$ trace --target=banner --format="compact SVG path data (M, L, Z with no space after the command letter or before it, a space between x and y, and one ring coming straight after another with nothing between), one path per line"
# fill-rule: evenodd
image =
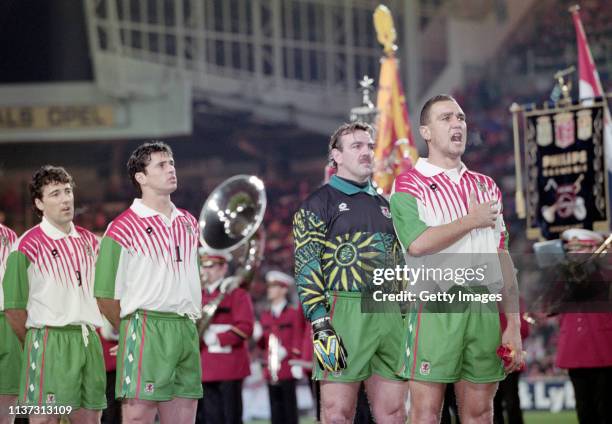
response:
M556 239L561 232L569 228L582 228L606 232L609 225L609 203L607 197L607 174L605 165L603 132L605 111L603 102L599 101L587 106L576 104L554 109L533 110L525 113L525 158L527 177L527 237L533 239L541 238Z

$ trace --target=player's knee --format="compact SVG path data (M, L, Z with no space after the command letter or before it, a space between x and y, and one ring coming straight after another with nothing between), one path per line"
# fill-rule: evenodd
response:
M493 407L492 403L476 403L471 405L467 404L463 411L466 416L465 420L469 422L480 423L488 423L492 422L493 418Z
M374 408L372 412L376 419L376 423L387 424L405 424L407 419L406 408L402 405L395 408L389 409L382 411Z
M323 403L322 408L323 422L330 424L339 424L352 423L355 408L340 402L330 401Z
M411 423L428 424L439 424L441 417L441 410L433 405L421 405L420 407L413 404L411 407L410 413Z

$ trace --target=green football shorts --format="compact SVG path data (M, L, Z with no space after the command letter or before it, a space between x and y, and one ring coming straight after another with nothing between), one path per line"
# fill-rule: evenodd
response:
M17 395L19 392L19 375L22 352L22 348L18 338L9 324L5 316L4 312L0 311L0 395Z
M397 312L389 312L363 313L362 308L361 292L334 292L329 294L330 316L333 327L342 340L347 352L347 368L337 373L322 372L315 358L313 366L314 370L313 379L318 380L337 382L354 382L366 380L374 374L390 380L406 380L405 376L400 372L404 364L402 360L407 330L404 319L397 307Z
M415 304L408 316L408 347L406 351L406 369L411 380L431 382L450 383L465 380L475 383L490 383L503 380L505 376L501 359L497 356L496 351L501 343L501 332L499 314L495 303L465 302L451 305L452 312L448 312L448 305L428 303ZM483 293L480 288L471 288L463 292Z
M27 331L21 369L19 401L19 405L36 406L70 406L74 409L83 408L95 410L105 409L107 405L105 392L106 388L106 374L102 349L100 340L95 330L84 329L79 325L70 325L62 327L54 327L32 328Z
M169 401L176 397L197 399L202 397L201 370L198 333L195 325L189 318L172 313L148 311L137 311L121 320L117 364L116 397L141 399L155 401Z

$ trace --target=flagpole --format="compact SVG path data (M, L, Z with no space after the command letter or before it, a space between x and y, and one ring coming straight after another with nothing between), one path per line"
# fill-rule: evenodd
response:
M513 118L514 156L515 154L515 178L516 182L515 203L515 207L517 215L520 219L524 219L526 216L525 203L522 180L522 164L520 154L520 142L518 120L518 115L522 110L521 106L516 103L513 103L510 108Z

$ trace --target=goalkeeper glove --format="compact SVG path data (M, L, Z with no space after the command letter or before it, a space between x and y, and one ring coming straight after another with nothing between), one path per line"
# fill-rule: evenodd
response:
M340 337L334 330L328 317L323 317L312 322L313 338L313 343L314 353L321 369L325 371L336 372L346 368L348 355Z

